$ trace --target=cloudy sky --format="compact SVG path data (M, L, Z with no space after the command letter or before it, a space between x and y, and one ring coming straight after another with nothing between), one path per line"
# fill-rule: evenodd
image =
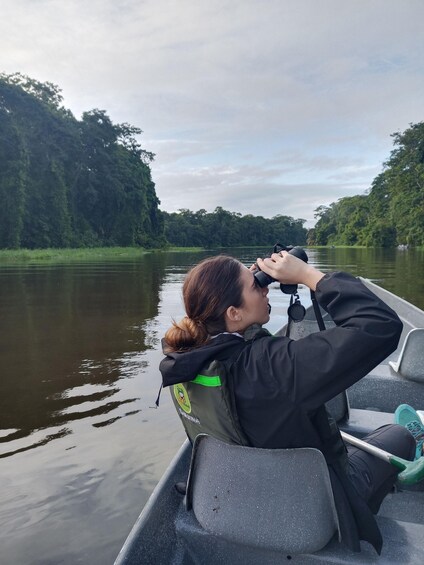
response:
M267 217L283 214L306 219L308 228L314 224L314 209L345 196L364 193L393 149L390 135L424 119L424 0L1 0L0 37L0 72L20 72L37 79L56 83L62 90L65 105L80 119L82 112L95 108L104 109L114 122L127 122L142 129L141 146L157 155L151 169L162 209L173 212L181 208L213 210L216 206L244 214L250 213Z

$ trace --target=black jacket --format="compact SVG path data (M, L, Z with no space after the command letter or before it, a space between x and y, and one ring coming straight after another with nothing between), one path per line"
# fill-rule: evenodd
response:
M354 493L350 491L341 460L335 455L340 445L340 437L337 430L331 429L323 404L362 378L396 349L402 328L402 324L395 312L370 291L357 279L345 273L330 273L317 284L316 297L319 303L330 315L337 327L309 335L297 342L285 337L275 337L261 333L247 344L242 338L222 333L205 346L183 353L170 353L160 364L164 386L192 380L213 359L232 359L229 369L234 401L234 411L251 446L269 448L315 447L323 452L328 462L339 513L353 513L358 531L351 534L348 530L355 525L349 518L342 529L343 538L351 547L360 548L356 538L369 539L377 549L381 548L377 526L361 505L355 509Z

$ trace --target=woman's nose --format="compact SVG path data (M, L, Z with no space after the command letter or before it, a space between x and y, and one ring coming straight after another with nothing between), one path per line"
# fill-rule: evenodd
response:
M268 294L269 290L269 288L268 287L264 287L264 296L266 296Z

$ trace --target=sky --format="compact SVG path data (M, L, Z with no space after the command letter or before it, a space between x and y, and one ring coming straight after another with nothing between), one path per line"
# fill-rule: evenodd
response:
M38 80L51 82L61 87L65 105L79 120L83 112L96 108L105 110L114 123L127 122L144 130L139 140L143 148L157 154L151 168L161 209L170 212L182 209L213 211L218 205L233 212L271 217L281 214L306 220L305 227L313 227L315 208L367 191L393 148L392 134L424 119L424 0L1 0L0 37L0 73L20 72Z

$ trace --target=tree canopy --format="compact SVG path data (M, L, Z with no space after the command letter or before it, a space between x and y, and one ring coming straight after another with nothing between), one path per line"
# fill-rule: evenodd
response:
M424 122L413 124L402 133L398 132L393 134L394 146L389 158L383 165L383 171L375 178L369 191L364 195L343 198L327 206L321 206L315 210L315 216L318 220L315 227L307 236L310 244L338 244L389 247L398 244L406 244L415 246L424 245Z
M142 131L128 124L113 124L104 110L94 109L84 113L81 120L77 120L70 111L63 107L60 88L50 83L42 83L17 73L12 75L0 74L0 248L30 248L129 245L151 246L164 243L163 222L149 165L154 155L142 149L135 138Z
M177 213L164 213L165 235L168 242L177 246L197 246L209 248L231 246L271 246L278 241L285 245L305 245L307 231L303 226L305 220L292 218L288 216L278 215L270 219L261 216L243 215L225 210L221 207L217 207L212 213L208 213L203 209L193 212L183 208Z
M153 154L141 148L137 140L141 130L126 123L114 124L104 110L94 109L83 113L81 120L77 120L62 104L63 100L60 89L52 83L42 83L16 72L12 75L0 74L0 248L27 248L140 245L144 247L159 246L168 243L179 246L199 246L203 247L249 245L272 245L277 240L287 244L303 244L306 240L306 230L303 226L304 221L281 215L268 219L258 216L240 214L217 207L214 212L182 210L178 213L161 212L149 165L154 158Z

